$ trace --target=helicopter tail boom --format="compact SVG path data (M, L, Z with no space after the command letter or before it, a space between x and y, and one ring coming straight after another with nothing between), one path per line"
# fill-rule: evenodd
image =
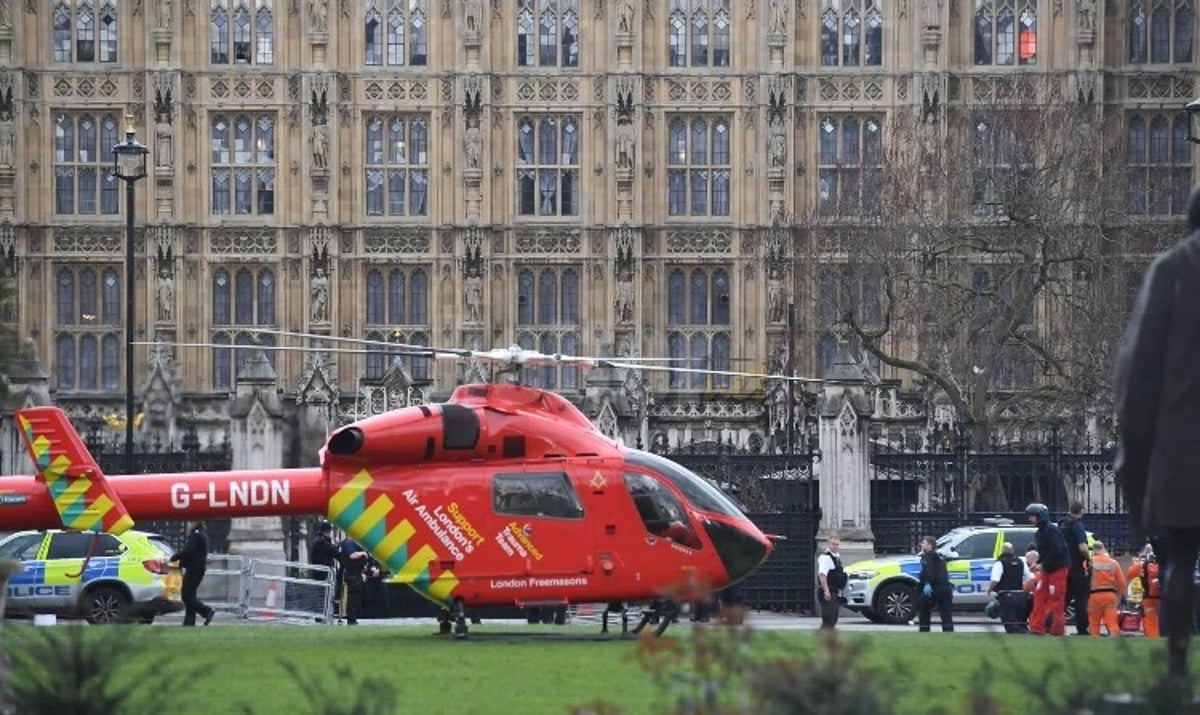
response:
M22 438L37 472L37 481L41 483L50 497L60 524L67 528L120 534L133 526L133 519L113 489L63 411L54 407L35 407L18 411L16 415Z
M299 469L256 470L135 475L119 475L106 478L105 483L115 502L128 509L128 514L139 520L182 520L284 515L325 514L329 503L328 480L320 467ZM60 528L82 528L60 518L53 492L40 478L28 476L0 477L0 524L6 530Z

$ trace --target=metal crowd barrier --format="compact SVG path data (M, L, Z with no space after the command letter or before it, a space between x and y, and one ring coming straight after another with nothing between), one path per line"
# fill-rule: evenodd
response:
M270 559L245 559L240 555L210 554L206 574L198 593L200 599L217 610L244 619L266 622L313 623L332 624L335 588L335 574L333 569L324 566Z

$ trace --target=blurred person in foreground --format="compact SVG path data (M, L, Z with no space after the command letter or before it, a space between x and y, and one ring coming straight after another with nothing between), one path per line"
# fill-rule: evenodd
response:
M1200 188L1194 188L1189 198L1187 218L1188 236L1158 257L1148 269L1134 306L1118 358L1114 384L1118 447L1115 467L1129 508L1136 537L1166 537L1164 619L1168 640L1168 674L1187 685L1187 661L1195 596L1191 571L1200 550L1200 426Z

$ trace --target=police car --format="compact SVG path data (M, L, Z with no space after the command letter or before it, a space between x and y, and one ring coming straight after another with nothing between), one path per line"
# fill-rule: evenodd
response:
M1002 543L1013 543L1017 555L1023 555L1027 545L1035 540L1036 529L1031 525L1014 525L1011 519L986 519L985 525L960 527L952 530L937 540L936 548L947 560L947 570L954 589L954 607L959 609L982 611L990 599L987 593L992 567L1001 552ZM843 593L846 606L875 622L893 624L909 623L916 614L918 602L918 581L920 561L918 556L896 556L858 562L845 566L848 581Z
M82 617L94 624L119 622L131 618L148 624L158 615L182 610L179 594L179 571L166 565L172 549L156 535L130 530L120 535L62 530L16 532L0 539L0 559L21 562L22 570L9 578L4 615L54 614L69 617Z

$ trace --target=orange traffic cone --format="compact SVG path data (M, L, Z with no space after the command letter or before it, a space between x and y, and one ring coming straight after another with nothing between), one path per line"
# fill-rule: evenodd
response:
M270 581L265 601L264 617L274 618L276 614L274 610L276 606L278 588L275 580Z

